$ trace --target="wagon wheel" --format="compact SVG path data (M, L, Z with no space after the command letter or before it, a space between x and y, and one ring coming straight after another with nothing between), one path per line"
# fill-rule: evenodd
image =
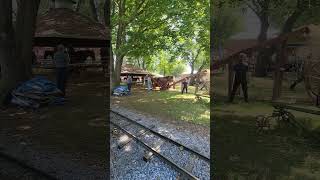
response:
M312 98L313 102L317 102L317 99L320 95L320 62L311 62L306 69L305 74L305 87L308 94L311 98Z

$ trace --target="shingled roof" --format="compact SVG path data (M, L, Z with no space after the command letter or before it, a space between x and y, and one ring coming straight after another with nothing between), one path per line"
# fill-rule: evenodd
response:
M54 44L55 46L57 42L61 41L69 43L74 46L87 47L101 47L106 46L106 42L110 39L110 29L101 24L94 21L88 17L74 11L70 9L64 8L56 8L50 10L43 15L38 17L36 26L35 37L35 45L44 46Z

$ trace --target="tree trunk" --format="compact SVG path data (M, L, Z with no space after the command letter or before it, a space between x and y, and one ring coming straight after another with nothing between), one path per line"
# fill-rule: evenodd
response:
M116 59L115 69L114 71L113 82L114 86L116 86L120 85L120 83L121 71L123 62L124 56L117 56Z
M195 77L193 76L191 76L189 84L191 85L191 86L195 84ZM191 70L191 75L195 74L194 73L194 61L190 64Z
M228 89L227 93L228 95L228 99L230 99L231 95L231 94L233 87L234 76L233 67L232 63L229 63L228 66Z
M267 49L263 48L261 48L258 53L256 66L255 71L255 75L258 77L263 77L267 76L267 65L270 56L268 56ZM258 40L260 44L261 43L266 40L267 40L267 33L269 26L269 22L267 14L262 14L264 15L259 16L260 24L260 32L258 36Z
M40 0L28 1L30 0L20 0L20 4L21 4L18 8L17 18L16 25L16 32L15 36L16 40L16 48L17 60L24 66L24 70L23 70L26 77L26 79L31 77L32 75L32 49L33 41L36 25L36 21Z
M92 15L94 19L94 20L98 22L99 21L97 9L96 5L95 0L90 0L90 7Z
M113 81L114 71L114 61L112 45L111 41L110 40L109 47L110 55L108 61L109 59L109 69L108 67L109 72L108 73L110 77L109 78L110 84L110 88L113 89L114 85ZM104 21L106 26L110 31L111 29L111 0L105 0L104 7Z
M0 49L1 75L2 73L0 84L0 103L3 104L8 94L19 82L24 81L31 77L32 73L32 43L34 35L36 19L40 0L28 1L30 0L21 0L16 4L19 4L17 15L16 26L16 30L15 34L12 22L12 0L3 0L0 4L0 23L1 44Z
M78 2L75 9L76 12L79 12L83 2L83 0L78 0Z
M105 25L109 28L111 29L111 20L110 22L111 18L110 20L111 14L111 5L110 1L112 0L105 0L104 9L104 15Z
M279 99L281 95L282 82L283 76L284 71L281 69L286 62L287 62L286 47L286 41L283 41L279 48L279 50L277 56L277 64L276 69L274 75L273 93L272 100L274 101Z
M204 67L205 63L203 63L200 67L197 73L194 77L196 84L195 82L196 86L195 91L195 96L197 94L199 87L200 80L201 72Z
M121 0L120 2L119 9L119 17L117 34L116 45L116 62L114 74L113 78L113 82L114 86L116 86L120 85L120 79L121 71L124 55L123 55L124 53L123 52L119 52L125 40L126 33L125 32L125 24L123 21L124 16L125 18L125 13L126 9L125 6L126 2L125 0Z
M0 91L0 96L1 104L3 104L5 99L7 95L14 86L15 83L19 80L17 74L15 73L19 73L19 67L16 62L17 61L12 61L13 57L14 43L14 32L12 24L12 1L10 0L4 0L0 2L0 35L1 33L0 40L0 68L1 72Z
M143 61L142 67L145 71L146 69L146 64L144 58Z
M194 67L197 60L200 54L201 50L201 48L199 48L196 53L195 56L193 54L193 58L195 58L191 61L190 65L191 69L191 75L195 74L194 73ZM195 77L193 75L190 80L190 85L194 85L195 81Z
M292 31L293 28L295 23L302 14L303 12L303 11L299 9L295 11L286 21L284 25L282 30L282 34L284 34Z

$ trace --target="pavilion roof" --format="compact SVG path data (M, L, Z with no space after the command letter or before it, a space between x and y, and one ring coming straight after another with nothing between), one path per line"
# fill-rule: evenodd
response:
M153 74L141 68L137 67L133 65L128 64L124 64L126 65L123 65L121 70L121 74L125 74L125 75L129 74L134 75L145 75L149 74L151 75Z
M35 45L44 46L47 44L49 45L54 44L54 46L60 41L66 42L71 44L75 46L88 47L102 46L106 46L106 42L111 39L110 36L110 29L102 24L99 23L82 14L66 8L55 8L50 10L44 14L38 17L36 25L35 38Z

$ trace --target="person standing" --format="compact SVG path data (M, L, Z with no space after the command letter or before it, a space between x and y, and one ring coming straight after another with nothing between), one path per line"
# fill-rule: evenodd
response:
M238 62L233 68L233 69L235 72L235 77L231 94L229 101L229 102L233 102L234 97L240 85L241 85L243 91L245 102L248 102L248 95L247 88L248 90L247 83L247 79L248 65L245 63L247 58L246 54L242 53L240 53Z
M59 89L62 91L64 97L65 96L65 92L67 79L68 75L68 66L70 62L70 60L69 56L67 52L65 52L65 48L64 45L60 44L57 47L57 51L54 55L53 61L56 69L56 81L58 89Z
M127 78L127 86L130 93L131 91L132 83L132 79L131 75L128 75Z
M147 75L147 79L148 91L151 91L152 89L152 80L150 75Z
M181 92L183 95L184 91L185 90L187 94L188 84L188 77L186 78L182 81L182 92Z

